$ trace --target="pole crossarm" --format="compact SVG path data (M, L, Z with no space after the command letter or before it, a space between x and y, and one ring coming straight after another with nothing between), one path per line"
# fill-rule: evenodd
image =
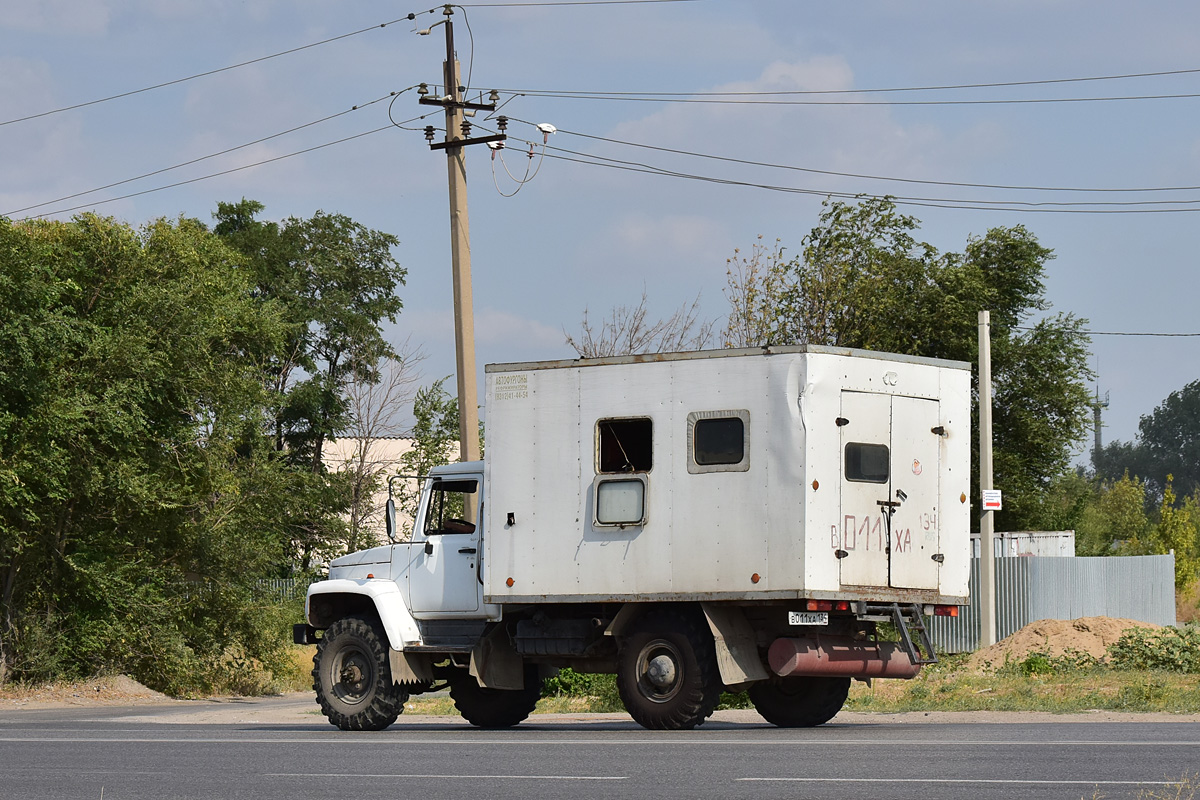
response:
M438 150L484 143L505 141L507 138L507 134L498 134L481 137L430 143L430 150Z
M495 103L477 103L440 98L432 98L422 97L417 100L419 104L480 111L495 111L497 107Z

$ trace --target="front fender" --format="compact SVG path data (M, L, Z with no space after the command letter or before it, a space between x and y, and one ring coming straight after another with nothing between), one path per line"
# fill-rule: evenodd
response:
M415 620L406 606L397 584L390 580L368 579L334 579L314 583L309 587L305 603L305 617L309 624L318 629L326 628L334 619L361 611L365 605L375 610L388 638L390 647L395 650L403 650L407 647L421 644L421 635Z

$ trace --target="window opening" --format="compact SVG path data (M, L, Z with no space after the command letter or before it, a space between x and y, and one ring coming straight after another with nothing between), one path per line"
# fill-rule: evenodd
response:
M696 464L703 466L737 464L744 460L745 427L742 419L737 417L702 419L695 422L693 438L693 456Z
M889 449L886 445L863 443L848 443L845 448L845 474L848 481L886 484L889 480L889 466L890 458Z
M436 535L450 533L473 533L476 525L466 520L469 504L474 502L473 497L477 492L478 480L459 480L447 481L439 479L435 481L431 491L425 519L424 531L425 535Z
M652 467L652 421L648 418L602 420L597 423L598 431L598 473L649 472Z

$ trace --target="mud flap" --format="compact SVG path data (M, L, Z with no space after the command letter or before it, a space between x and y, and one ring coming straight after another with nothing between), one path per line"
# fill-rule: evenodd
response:
M718 668L723 684L732 688L754 681L766 680L769 676L758 654L755 634L741 609L720 604L702 603L702 608L715 642Z
M475 677L481 687L499 689L520 690L525 688L524 661L514 648L510 640L504 625L495 625L488 633L483 636L471 651L469 670L471 676Z
M389 664L393 681L400 684L423 683L432 683L434 679L429 657L393 649L389 649Z

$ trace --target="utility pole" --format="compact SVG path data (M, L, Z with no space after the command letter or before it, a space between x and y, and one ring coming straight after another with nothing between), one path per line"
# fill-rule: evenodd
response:
M461 461L474 461L480 458L478 431L478 407L473 325L473 309L465 157L465 146L506 140L505 134L470 138L471 123L465 119L464 110L494 111L497 104L463 102L460 68L454 48L452 5L445 5L443 9L444 20L418 33L427 35L437 25L445 25L446 55L444 66L445 96L429 99L427 86L421 85L419 104L444 106L446 130L444 142L433 142L434 130L430 125L424 129L432 150L445 149L448 159L448 173L455 329L460 448Z
M980 426L979 437L980 481L981 493L993 489L992 426L990 336L990 312L985 310L978 313L979 371L979 412ZM980 596L980 648L996 643L996 603L995 580L994 525L992 511L984 509L981 499L980 537L981 563L979 592Z
M1109 407L1109 394L1107 391L1102 401L1100 397L1097 385L1095 392L1095 399L1093 403L1094 417L1094 458L1097 457L1102 449L1102 422L1101 415L1102 409Z

